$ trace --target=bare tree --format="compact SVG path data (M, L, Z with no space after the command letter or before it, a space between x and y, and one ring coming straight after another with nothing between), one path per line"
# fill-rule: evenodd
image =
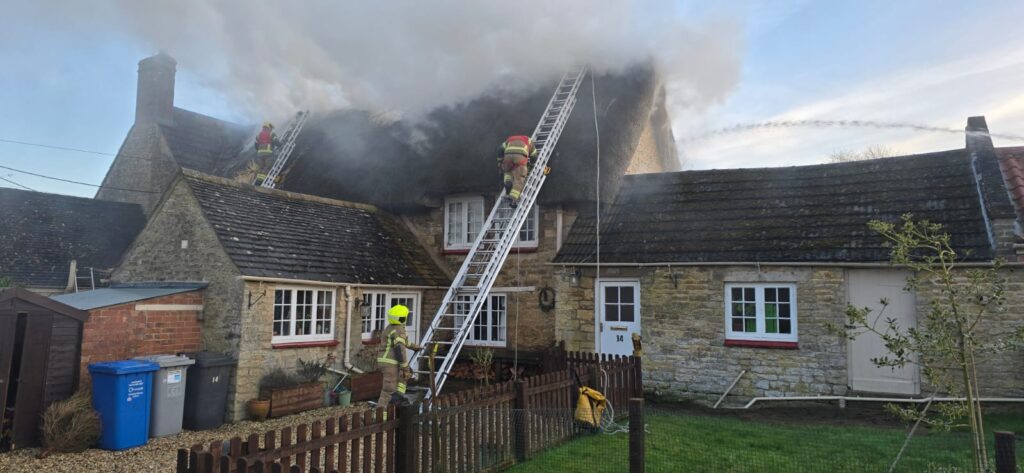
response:
M883 145L871 145L861 151L843 150L839 150L835 151L829 155L829 163L842 163L847 162L868 160L899 155L898 151Z

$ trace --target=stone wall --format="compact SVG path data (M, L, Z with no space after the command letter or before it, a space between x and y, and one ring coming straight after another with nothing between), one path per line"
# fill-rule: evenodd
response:
M548 347L555 343L554 328L554 312L542 312L537 301L538 290L548 286L554 286L555 273L562 269L549 264L557 252L557 219L559 209L540 207L538 243L536 248L513 249L495 283L494 288L510 288L533 287L533 292L508 292L507 341L506 347L496 347L511 349L517 347L523 350L539 350ZM444 208L436 208L414 215L407 215L405 219L413 228L414 233L419 236L424 247L439 258L453 274L458 272L467 252L445 252L444 247ZM567 234L577 214L575 208L567 206L562 209L562 238ZM423 318L425 323L435 314L443 296L443 291L434 304L423 303ZM489 210L493 204L493 198L485 198L485 209Z
M626 171L626 174L634 174L660 172L664 172L664 160L659 152L658 144L655 138L652 120L649 119L640 136L632 158Z
M144 213L149 217L159 203L164 192L174 181L179 171L178 167L164 139L158 123L135 124L126 137L114 161L111 165L103 181L103 187L97 192L96 199L142 204ZM149 191L145 192L122 191L115 188Z
M89 310L89 318L83 325L81 356L81 378L86 384L89 376L87 367L90 363L128 359L138 356L200 351L201 345L200 311L194 310L139 310L136 305L182 305L203 307L203 290L170 295Z
M207 350L229 353L237 353L241 327L239 308L243 302L242 282L238 278L239 272L223 249L213 229L205 219L199 206L185 182L179 179L174 185L126 254L121 264L111 276L114 282L191 281L207 282L203 315L203 347Z
M742 370L748 370L730 394L741 397L845 394L848 388L847 341L827 331L826 323L844 324L847 299L846 269L834 267L776 267L707 266L674 268L601 268L602 278L636 278L641 284L641 321L645 355L644 366L645 387L656 394L672 398L717 398ZM799 349L725 347L724 286L726 282L768 282L796 282L798 318ZM557 277L559 304L556 315L556 334L569 350L595 351L594 268L583 268L577 285L568 275ZM1024 394L1024 379L1018 375L1024 363L1024 351L1011 351L987 358L979 367L979 378L983 394L993 396L1019 396ZM982 325L983 339L1005 336L1024 323L1024 271L1013 268L1001 270L1007 282L1007 297L1004 309L988 317ZM937 294L934 287L925 286L917 293L918 319L923 320L925 311ZM921 393L931 393L925 382Z

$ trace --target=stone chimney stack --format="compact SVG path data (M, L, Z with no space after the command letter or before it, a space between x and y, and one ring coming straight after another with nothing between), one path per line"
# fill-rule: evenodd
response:
M161 52L139 61L135 123L140 124L171 123L173 119L174 92L176 65L176 61L167 54Z
M966 129L966 146L969 152L981 154L994 153L994 146L988 129L986 120L984 116L974 116L968 118Z

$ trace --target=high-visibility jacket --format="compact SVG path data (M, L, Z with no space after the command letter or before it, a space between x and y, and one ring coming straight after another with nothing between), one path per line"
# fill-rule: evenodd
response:
M401 324L388 324L384 329L381 335L383 350L377 360L379 364L397 365L401 367L406 367L407 365L405 350L408 344L405 326Z
M268 128L263 128L261 132L257 135L256 142L256 148L259 153L272 153L273 144L277 139L276 134Z
M537 151L531 138L527 136L519 135L515 135L509 137L500 147L500 157L509 154L514 154L523 156L525 158L535 158L537 155Z

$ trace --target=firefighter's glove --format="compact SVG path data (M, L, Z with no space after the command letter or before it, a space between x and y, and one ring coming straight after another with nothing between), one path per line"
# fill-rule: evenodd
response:
M543 174L546 175L550 174L551 170L551 168L547 166L545 166Z
M407 366L400 368L400 372L402 380L403 379L408 379L412 377L413 373L411 369Z

